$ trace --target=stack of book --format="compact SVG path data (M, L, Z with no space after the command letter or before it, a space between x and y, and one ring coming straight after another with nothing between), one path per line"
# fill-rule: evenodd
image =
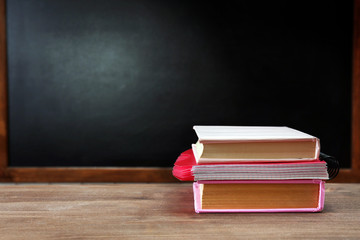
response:
M319 139L308 134L286 127L250 127L228 126L193 126L199 140L190 149L181 154L176 161L173 170L173 175L177 178L184 181L194 181L193 185L195 209L196 213L207 212L317 212L322 210L324 205L324 181L329 179L327 162L319 160L320 150Z

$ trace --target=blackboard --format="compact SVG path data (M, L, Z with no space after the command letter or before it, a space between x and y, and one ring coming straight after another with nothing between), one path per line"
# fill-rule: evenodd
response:
M152 1L138 0L128 1L106 0L49 1L45 0L7 0L7 35L9 127L9 166L172 166L177 156L197 140L192 125L243 125L290 126L320 138L322 151L338 158L344 167L350 167L351 112L352 1L322 4L309 1L291 3L284 1L222 1L214 2L190 1Z

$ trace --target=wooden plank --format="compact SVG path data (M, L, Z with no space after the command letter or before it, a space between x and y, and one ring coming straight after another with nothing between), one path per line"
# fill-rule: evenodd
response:
M335 179L328 181L331 183L360 183L360 171L356 171L351 169L340 169L340 171L338 175Z
M6 30L5 7L5 0L0 0L0 178L5 174L6 168L8 164L8 149L7 145L8 141L7 128L7 67L6 54L7 50L6 43Z
M352 79L353 77L352 84L352 149L352 166L351 166L354 171L360 172L360 0L354 0L354 16L353 51L353 74Z
M17 168L11 167L6 170L6 175L3 175L0 181L5 182L16 182L20 183L22 182L26 183L35 182L39 183L44 182L64 183L69 182L133 182L181 182L172 176L172 168L95 168L42 168ZM349 169L341 169L338 176L329 182L334 183L340 183L351 182L353 183L360 182L360 173Z
M16 168L10 167L7 172L7 176L2 181L19 182L179 182L172 175L172 168L135 168L137 167L129 168L63 168Z
M64 185L53 185L0 185L0 207L1 239L26 239L30 238L35 239L182 239L331 239L335 238L348 239L358 239L360 235L360 184L326 184L325 210L321 213L258 213L236 214L195 214L193 207L192 184L114 184L82 185L78 184Z

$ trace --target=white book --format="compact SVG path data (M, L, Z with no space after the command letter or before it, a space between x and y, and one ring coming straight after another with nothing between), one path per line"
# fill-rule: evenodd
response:
M198 142L192 146L197 163L217 163L252 162L274 162L297 161L311 161L319 158L320 146L319 139L303 132L288 127L240 126L193 126L198 138Z

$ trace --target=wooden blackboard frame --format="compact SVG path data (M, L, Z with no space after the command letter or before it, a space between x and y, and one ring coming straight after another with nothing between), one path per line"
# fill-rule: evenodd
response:
M8 126L7 73L7 55L6 32L6 0L0 0L0 181L5 182L174 182L178 181L171 175L171 168L137 167L59 167L10 167L8 163ZM351 169L341 169L337 178L332 182L360 182L360 23L360 0L354 0L354 21L353 44L352 93L352 118L351 163Z

